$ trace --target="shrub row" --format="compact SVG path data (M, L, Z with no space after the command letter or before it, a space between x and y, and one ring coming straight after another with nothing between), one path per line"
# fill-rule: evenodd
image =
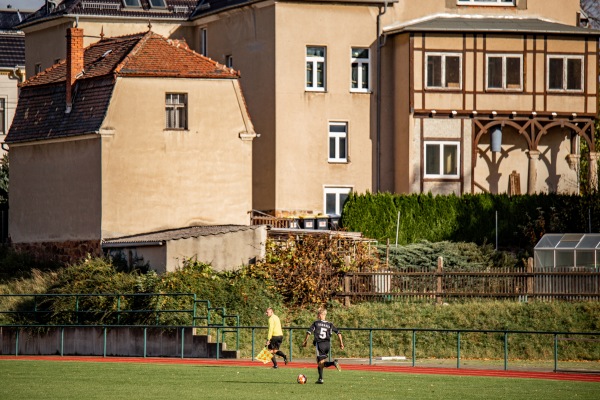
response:
M495 243L497 234L499 247L518 247L530 250L544 233L559 232L581 233L586 232L598 232L600 228L600 195L596 194L583 196L573 195L549 194L523 195L515 196L486 194L446 195L417 194L401 195L386 193L373 194L368 192L364 194L351 194L344 205L341 223L343 227L349 230L362 232L365 236L384 242L389 239L393 243L398 239L398 244L406 244L424 240L435 242L444 241L473 242L478 244ZM496 214L498 221L496 231Z

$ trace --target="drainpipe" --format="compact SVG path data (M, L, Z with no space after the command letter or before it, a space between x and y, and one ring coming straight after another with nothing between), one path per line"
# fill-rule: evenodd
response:
M379 6L379 12L377 18L377 40L376 59L377 59L376 82L376 139L376 192L379 192L381 188L381 154L380 156L381 148L381 73L381 49L385 44L386 37L381 35L381 18L387 11L388 4L386 0L383 7Z

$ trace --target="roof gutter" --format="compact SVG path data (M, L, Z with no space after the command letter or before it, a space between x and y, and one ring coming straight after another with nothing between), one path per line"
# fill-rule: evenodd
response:
M382 86L381 81L382 69L381 62L382 58L381 54L381 50L386 41L386 36L382 33L381 18L387 11L388 3L387 0L383 6L379 6L379 12L377 16L377 41L376 56L377 60L376 81L376 158L376 174L375 191L378 192L381 190L381 117L381 98L382 100L381 89Z
M131 242L109 243L102 243L101 247L104 249L105 248L119 248L138 247L161 246L165 245L165 241L149 241L145 242Z

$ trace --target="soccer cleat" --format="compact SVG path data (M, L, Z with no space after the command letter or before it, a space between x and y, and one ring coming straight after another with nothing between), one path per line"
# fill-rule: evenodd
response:
M337 359L336 358L333 362L334 365L338 371L341 371L341 368Z
M288 364L288 360L286 356L284 359L284 364L287 365Z
M273 369L278 369L278 366L276 365L271 368Z
M324 383L322 379L317 380L315 383L318 384L323 384Z

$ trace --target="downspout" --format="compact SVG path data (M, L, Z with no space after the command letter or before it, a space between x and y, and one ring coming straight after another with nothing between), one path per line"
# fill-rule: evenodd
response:
M381 34L381 18L387 11L388 4L386 0L383 7L379 6L379 12L377 18L377 40L376 59L377 59L376 82L376 140L376 192L380 192L381 184L381 126L381 73L382 69L381 64L381 48L385 45L386 37Z

